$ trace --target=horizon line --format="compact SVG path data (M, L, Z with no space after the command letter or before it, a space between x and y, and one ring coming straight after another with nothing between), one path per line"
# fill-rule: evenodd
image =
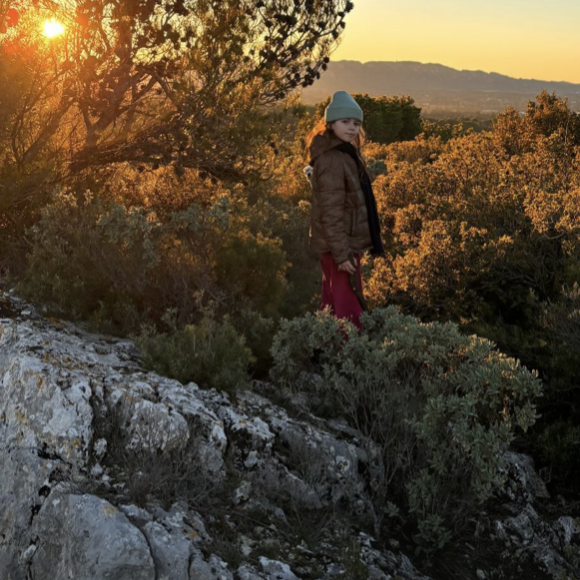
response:
M339 60L330 60L329 64L341 62L352 62L364 65L367 64L380 63L408 63L426 65L434 65L446 68L459 72L477 72L487 74L491 74L500 76L515 80L526 81L543 82L563 84L567 84L576 86L580 86L580 82L576 82L561 80L552 80L531 78L515 77L494 71L485 71L481 69L460 69L440 63L432 62L425 62L410 60L371 60L363 62L359 60L343 58Z

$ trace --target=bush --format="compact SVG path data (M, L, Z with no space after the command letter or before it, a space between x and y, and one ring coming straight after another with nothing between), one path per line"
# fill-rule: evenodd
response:
M529 301L543 302L554 298L562 284L574 282L578 272L578 248L580 244L580 221L575 210L580 194L578 172L580 157L564 133L567 125L558 126L555 119L567 120L564 104L539 96L537 108L530 106L525 118L508 111L499 116L492 132L459 134L445 143L437 137L389 146L386 157L389 172L375 181L375 191L388 249L369 283L369 297L378 305L396 302L408 310L433 319L444 319L469 324L473 323L529 325L532 332L537 329L539 309ZM549 123L539 116L540 109L551 119ZM510 142L519 134L517 146ZM545 112L551 107L553 114Z
M228 236L216 253L216 263L217 279L221 287L228 289L238 303L245 302L251 307L269 316L275 315L288 289L288 283L285 276L287 266L286 255L282 247L281 240L268 238L259 233L254 236L248 230Z
M561 287L572 288L579 275L580 221L577 209L580 199L580 149L576 142L580 116L567 108L565 100L542 93L523 115L510 108L497 116L492 131L477 133L455 133L449 141L425 134L412 142L389 145L385 157L389 171L375 180L374 186L386 249L384 256L376 257L365 290L371 306L394 304L425 321L454 321L466 332L494 340L503 352L538 370L544 382L546 395L540 412L553 418L579 412L575 384L577 350L575 296L560 296Z
M426 549L441 548L464 525L466 518L488 498L499 483L502 448L513 439L515 427L527 430L536 420L534 399L542 393L537 375L494 349L494 345L486 339L461 335L455 324L422 324L413 317L401 314L393 307L375 309L362 315L363 332L358 336L353 325L322 312L282 322L274 340L272 378L286 384L294 384L302 371L308 369L311 357L317 350L322 374L321 398L332 402L333 413L344 415L352 425L379 444L382 454L381 476L370 483L383 516L393 508L387 502L395 503L414 524L417 531L416 541ZM343 340L343 332L348 333L348 341Z
M564 344L577 356L580 351L580 285L575 281L571 288L563 288L561 293L557 300L544 306L543 317L544 326L550 330L554 337Z
M266 377L271 366L271 359L270 350L277 323L271 318L262 317L258 312L250 310L241 310L231 316L231 322L240 335L244 337L246 344L251 351L254 358L250 367L250 370L253 376Z
M238 333L227 317L220 321L216 320L211 313L207 313L197 325L187 325L181 329L174 328L170 333L157 333L154 329L145 327L135 341L142 352L146 366L162 375L177 379L182 383L193 382L204 388L213 387L220 390L231 391L239 384L247 381L248 377L247 370L250 363L254 361L251 351L245 345L245 338Z
M49 205L43 208L41 221L29 231L31 244L26 270L17 288L22 295L46 305L50 313L90 321L95 329L118 334L136 333L143 323L161 326L161 319L166 310L177 310L179 328L195 321L200 313L195 297L200 292L215 302L223 313L234 313L245 307L267 316L275 315L288 290L286 255L279 240L250 232L231 206L233 200L226 195L206 203L191 202L182 209L159 214L156 210L141 206L127 207L118 201L107 200L88 191L84 195L69 191L56 194Z
M420 115L421 109L414 104L414 99L409 96L388 96L372 97L367 94L354 93L353 98L357 101L364 113L365 127L368 139L374 142L383 144L414 139L422 130ZM317 105L314 118L320 118L330 101L330 97Z
M269 211L266 219L263 219L258 227L263 228L267 222L271 228L268 235L279 237L282 241L290 266L287 272L288 290L283 301L280 306L280 315L289 318L299 315L316 308L319 301L320 283L320 270L319 257L308 248L308 239L310 224L310 203L302 200L295 207L273 199L268 202Z
M107 202L88 191L83 196L73 192L59 192L48 206L43 208L41 221L30 230L31 247L27 267L18 287L19 292L28 298L45 304L52 313L92 321L97 329L119 334L135 333L143 322L158 321L167 309L178 308L182 320L188 321L196 311L194 296L199 291L214 290L211 267L203 257L227 228L228 214L227 200L219 199L207 211L193 203L185 210L173 213L162 223L154 213L138 207L128 208L119 203Z

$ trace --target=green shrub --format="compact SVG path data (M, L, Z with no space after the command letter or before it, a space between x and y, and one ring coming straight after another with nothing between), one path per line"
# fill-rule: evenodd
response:
M290 318L302 314L315 308L320 292L320 271L319 258L312 252L308 250L307 243L310 224L310 203L304 200L295 203L282 197L282 191L261 197L254 205L247 206L240 217L257 239L281 240L281 248L271 245L269 253L262 250L263 259L249 263L245 268L249 275L258 279L271 279L267 284L262 284L262 290L268 290L270 285L279 286L278 274L270 267L275 261L267 258L270 253L274 258L277 252L283 249L285 256L283 267L287 286L279 303L279 311L275 314ZM285 186L290 176L280 177L280 187ZM301 181L306 182L302 173L303 161L299 169ZM247 259L252 255L245 250L242 255ZM271 302L272 298L266 296L267 301ZM241 205L238 201L237 208Z
M59 192L43 210L40 222L29 230L31 245L24 274L19 282L18 291L25 297L44 304L52 314L90 321L94 329L117 334L137 333L142 324L153 324L162 331L161 317L168 309L177 311L178 327L194 322L201 314L195 298L199 293L219 304L221 312L232 314L244 309L255 311L258 318L276 315L288 291L286 254L279 239L249 232L243 223L244 216L234 215L227 195L205 204L191 202L183 209L166 212L162 217L154 210L143 207L126 207L120 202L104 199L91 193Z
M216 252L216 265L217 279L220 286L228 289L236 300L245 302L251 307L267 315L271 316L276 313L288 289L288 283L285 276L287 266L286 255L282 247L281 240L268 238L259 233L255 236L246 229L241 232L228 236Z
M232 315L231 322L240 335L244 336L246 344L251 351L255 359L251 366L251 371L262 377L267 377L272 363L270 351L271 346L276 327L275 321L271 318L264 317L258 312L251 310L240 310Z
M247 370L250 363L254 361L251 351L246 347L244 337L237 332L227 317L218 322L211 313L207 313L197 325L187 325L181 329L174 328L170 333L157 333L153 329L145 327L135 341L142 352L146 366L162 375L174 378L185 384L192 381L203 387L214 387L221 390L232 391L239 384L248 380Z
M372 97L367 94L354 93L353 96L364 112L365 124L368 139L381 144L410 140L421 133L422 127L420 116L421 109L414 104L414 99L409 96L388 96ZM330 101L330 97L316 105L315 118L320 118Z
M387 511L389 501L397 504L416 525L416 541L425 549L440 548L461 528L467 517L489 497L499 483L502 448L513 439L515 427L527 430L536 420L534 401L541 393L541 386L536 374L527 370L516 361L496 351L487 339L462 335L455 324L422 324L413 317L400 314L395 307L375 309L362 315L363 332L358 336L353 325L322 311L292 320L283 320L273 342L272 379L288 384L294 384L302 371L308 369L313 353L318 352L322 377L320 398L331 402L335 413L344 415L352 425L379 444L382 451L381 477L370 482L380 509ZM343 340L343 332L348 333L348 341Z
M88 192L82 196L72 192L59 192L42 211L42 219L29 232L31 243L27 266L17 290L26 297L46 305L51 313L92 321L98 329L120 334L137 332L142 322L159 321L163 312L171 308L179 308L182 321L189 321L196 310L194 297L197 292L211 288L212 280L211 266L203 259L205 252L227 227L227 210L222 199L205 211L193 203L185 210L170 214L165 222L159 221L154 213L141 208L127 208L120 203L108 202Z
M580 413L576 387L577 361L580 344L579 292L572 287L580 278L580 215L577 210L580 200L580 124L578 115L569 108L565 99L543 93L527 106L524 116L510 107L495 117L492 130L478 133L455 131L450 140L434 136L431 130L413 141L388 145L385 155L388 172L376 178L374 186L386 250L384 255L373 259L365 285L366 297L372 306L396 305L425 321L454 321L466 334L476 334L494 341L504 353L519 359L527 367L537 369L543 381L545 395L538 410L546 423L561 418L577 419ZM575 484L571 479L561 491ZM561 287L571 289L561 294Z
M562 343L577 356L580 352L580 287L576 281L570 288L564 288L556 300L545 305L543 311L543 321L546 328L550 330L554 337Z

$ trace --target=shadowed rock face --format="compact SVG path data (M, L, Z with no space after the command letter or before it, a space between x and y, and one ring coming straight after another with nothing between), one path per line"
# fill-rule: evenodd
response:
M267 396L273 386L256 382L254 392L241 392L234 405L226 395L143 371L137 350L130 341L92 334L75 325L42 319L29 305L5 295L0 300L1 312L11 316L0 319L0 427L3 452L0 456L0 578L15 580L291 580L310 578L354 580L358 578L430 580L415 569L407 557L378 545L372 537L354 529L353 521L373 515L365 474L370 472L376 449L357 432L341 423L310 416L298 398L288 404L301 418L290 416L287 409L273 404ZM547 579L574 573L573 551L578 544L580 532L574 518L562 517L553 522L544 521L533 507L536 498L548 495L529 458L509 453L505 502L510 502L511 515L490 521L488 531L500 549L515 549L521 557L533 562ZM194 470L205 502L193 495L167 498L166 489L156 489L137 506L132 502L141 472L122 477L134 457L178 457L183 449ZM473 578L501 578L493 570L473 569ZM175 470L175 478L182 477L181 466L168 460L166 471ZM116 431L104 432L101 423L113 417ZM171 485L164 473L159 488ZM114 465L112 459L120 457L128 464ZM308 546L304 537L315 538Z

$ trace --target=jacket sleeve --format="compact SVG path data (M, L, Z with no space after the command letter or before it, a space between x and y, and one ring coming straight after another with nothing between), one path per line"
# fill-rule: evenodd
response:
M318 159L316 165L316 192L318 199L320 211L320 221L324 237L327 242L336 265L348 260L350 249L347 235L344 226L344 220L346 192L344 167L341 161L332 155L321 155Z

